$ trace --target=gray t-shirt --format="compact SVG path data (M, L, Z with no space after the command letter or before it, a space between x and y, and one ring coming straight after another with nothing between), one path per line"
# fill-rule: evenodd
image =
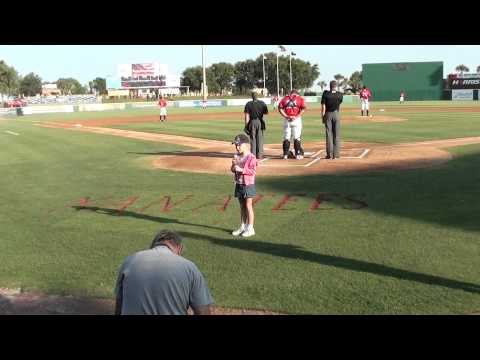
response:
M175 254L166 246L158 246L154 248L138 252L128 257L121 266L115 290L116 298L122 298L121 315L186 315L189 306L193 307L204 306L212 304L213 300L205 278L194 263L182 257Z

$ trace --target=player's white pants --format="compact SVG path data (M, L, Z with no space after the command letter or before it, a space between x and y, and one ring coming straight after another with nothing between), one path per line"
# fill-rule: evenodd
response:
M302 128L302 120L300 116L293 121L289 121L286 119L284 119L284 140L288 140L290 141L292 134L295 141L301 138Z
M361 99L361 107L362 111L369 110L369 100L367 99Z
M404 101L404 97L402 97L404 96L400 97L400 102L403 102Z
M165 107L161 107L160 110L160 116L166 116L167 114L167 109Z

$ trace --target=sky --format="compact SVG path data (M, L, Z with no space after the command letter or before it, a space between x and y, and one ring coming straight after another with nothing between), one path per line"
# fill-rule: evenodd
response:
M97 77L116 76L118 64L157 62L168 65L169 73L173 75L180 75L186 67L201 65L201 45L0 45L0 59L12 66L23 76L33 71L45 81L53 82L62 77L72 77L85 84ZM297 57L313 64L318 64L321 75L316 81L321 80L329 81L338 73L348 77L355 71L360 70L363 63L437 61L444 61L444 76L453 72L456 65L463 64L470 68L470 72L475 72L480 63L480 45L474 45L352 45L283 45L289 51L296 53ZM233 63L258 56L262 53L278 51L278 45L206 45L206 66L218 62L226 62Z

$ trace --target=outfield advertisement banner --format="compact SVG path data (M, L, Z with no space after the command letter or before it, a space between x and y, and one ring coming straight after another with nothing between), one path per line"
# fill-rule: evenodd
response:
M320 98L315 96L305 96L304 98L306 103L313 103L320 102Z
M452 90L452 100L473 100L473 90Z
M227 106L243 106L251 99L230 99L228 100L227 101Z
M244 106L247 102L251 100L252 99L230 99L226 100L226 105L229 106ZM259 98L259 100L264 101L266 105L270 105L272 101L271 98Z
M178 107L202 107L202 105L203 101L199 100L192 100L190 101L178 101ZM222 100L207 100L206 106L209 107L220 107L225 106L225 102Z
M154 103L131 103L129 104L131 108L147 108L158 107L158 105L155 101ZM170 106L169 102L167 102L167 106Z
M125 103L111 103L109 104L82 104L78 105L78 111L96 111L115 110L124 110L125 108Z
M46 105L48 106L33 106L29 107L28 114L32 114L51 113L70 113L74 112L74 106L72 105L54 105L50 106Z
M220 107L224 106L224 102L221 100L210 100L212 101L207 101L207 107ZM202 101L199 101L199 106L201 106Z
M476 78L454 78L450 79L450 88L453 89L480 89L480 77Z

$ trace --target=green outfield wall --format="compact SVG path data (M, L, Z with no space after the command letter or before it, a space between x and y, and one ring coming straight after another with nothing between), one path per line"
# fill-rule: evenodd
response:
M388 63L362 64L362 71L363 83L372 91L372 101L390 101L399 100L399 95L402 90L405 92L407 101L424 100L442 100L443 96L443 62L406 62L402 63Z

